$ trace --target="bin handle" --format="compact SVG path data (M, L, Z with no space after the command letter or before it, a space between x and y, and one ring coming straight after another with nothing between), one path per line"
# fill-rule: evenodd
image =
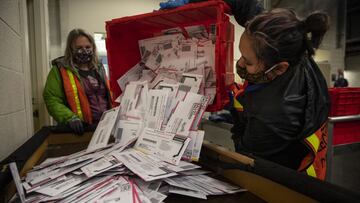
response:
M329 117L328 119L330 123L337 123L342 122L355 121L360 120L360 114L358 115L353 115L345 116Z

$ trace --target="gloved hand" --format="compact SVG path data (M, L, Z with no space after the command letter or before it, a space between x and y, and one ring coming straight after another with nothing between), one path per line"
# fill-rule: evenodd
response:
M160 5L160 9L164 9L175 8L186 4L189 3L189 0L169 0L166 2L161 2Z
M68 123L70 128L78 135L82 135L84 133L84 129L82 121L78 118L75 118L71 120Z

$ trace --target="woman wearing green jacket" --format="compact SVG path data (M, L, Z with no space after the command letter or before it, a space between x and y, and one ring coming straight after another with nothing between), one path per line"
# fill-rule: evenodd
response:
M94 39L82 29L74 29L68 35L65 55L52 61L52 67L48 76L44 90L43 95L48 111L53 118L60 124L67 124L78 134L83 134L83 123L91 124L98 122L103 112L111 108L111 101L108 83L103 66L98 61Z

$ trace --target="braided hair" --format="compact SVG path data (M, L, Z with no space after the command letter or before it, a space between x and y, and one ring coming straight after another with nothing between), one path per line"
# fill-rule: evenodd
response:
M282 61L286 61L292 64L298 62L300 58L306 54L310 56L314 55L315 51L319 46L325 34L329 27L329 18L327 14L319 11L312 13L304 19L300 19L292 9L277 8L258 15L246 24L246 33L252 38L254 51L257 57L260 60L268 67L270 67L275 64Z

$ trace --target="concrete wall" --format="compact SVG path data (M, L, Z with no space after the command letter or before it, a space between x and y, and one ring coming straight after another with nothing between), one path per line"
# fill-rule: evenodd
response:
M120 0L104 0L100 1L96 0L49 0L50 43L50 58L54 58L63 54L65 48L66 38L70 30L77 28L82 28L91 34L98 33L105 33L105 22L112 19L139 14L151 12L159 7L160 0L138 0L134 1Z
M360 87L360 55L356 56L346 57L346 67L344 77L348 79L349 85L351 87Z
M330 73L336 73L338 68L345 68L345 63L344 59L345 55L345 37L344 22L341 17L344 13L338 11L339 4L337 0L284 0L277 6L284 8L292 8L296 10L297 14L301 17L305 18L308 14L314 11L319 10L327 12L330 17L330 28L326 34L320 47L316 52L314 58L318 63L323 64L329 64L330 69ZM331 87L333 84L330 80L328 73L328 70L326 70L326 78Z
M18 0L0 0L0 102L0 153L0 160L6 157L29 138L33 133L32 120L30 72L28 58L26 12L26 1Z

